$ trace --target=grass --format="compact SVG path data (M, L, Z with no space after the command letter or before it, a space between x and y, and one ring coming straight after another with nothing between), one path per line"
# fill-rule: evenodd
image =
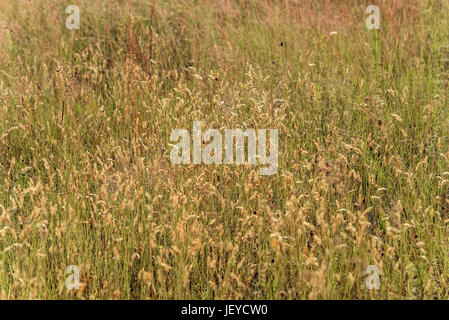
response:
M362 1L262 0L100 1L0 0L0 299L449 299L448 223L449 219L449 126L447 106L449 43L449 7L447 1L425 0L406 1L380 0L381 30L367 30L365 8L372 3ZM260 176L257 167L245 165L173 165L170 161L170 132L177 128L190 128L195 119L208 128L271 128L279 130L279 169L275 176ZM65 8L72 4L80 6L81 29L67 30ZM379 291L365 288L367 266L376 265L381 272ZM81 289L69 291L65 285L69 264L80 268Z

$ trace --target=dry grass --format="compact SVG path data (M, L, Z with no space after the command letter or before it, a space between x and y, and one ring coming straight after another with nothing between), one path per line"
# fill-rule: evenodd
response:
M378 32L364 28L366 1L267 1L255 0L191 1L72 1L81 8L81 30L69 31L65 27L67 1L0 1L0 284L0 298L89 299L301 299L448 298L449 130L446 104L449 12L446 1L379 1L382 29ZM248 166L173 166L170 161L169 135L174 128L191 128L192 120L201 120L209 128L278 128L280 168L275 176L260 176L257 168ZM380 291L365 289L365 269L374 264L382 271ZM69 291L65 286L67 265L80 266L82 289Z

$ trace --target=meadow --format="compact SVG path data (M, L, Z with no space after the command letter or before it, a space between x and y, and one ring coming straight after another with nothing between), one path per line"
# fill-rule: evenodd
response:
M449 117L447 103L449 52L449 2L445 0L330 0L168 0L162 1L89 0L0 0L0 299L449 299ZM203 121L203 128L267 128L279 131L279 166L275 175L260 175L258 166L236 165L173 164L170 160L170 133L177 128L191 129L193 121ZM367 6L376 4L380 9L380 30L365 28ZM66 28L66 7L73 4L80 8L80 29ZM80 289L68 289L66 283L68 266L79 268ZM368 289L366 283L373 269L380 272L378 289Z

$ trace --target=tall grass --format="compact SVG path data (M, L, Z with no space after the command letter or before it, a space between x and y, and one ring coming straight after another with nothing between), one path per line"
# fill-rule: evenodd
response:
M6 299L374 299L448 298L449 280L448 230L449 214L449 128L447 108L449 14L448 1L425 0L405 1L379 0L381 29L368 31L365 26L367 1L264 0L100 1L0 0L0 297ZM175 128L191 128L192 120L201 120L209 128L275 128L279 130L279 170L275 176L260 176L257 168L249 166L174 166L170 161L169 133ZM66 6L76 3L81 9L81 29L66 30ZM367 290L365 269L374 264L382 273L380 290ZM70 265L80 266L81 289L67 290L65 269Z

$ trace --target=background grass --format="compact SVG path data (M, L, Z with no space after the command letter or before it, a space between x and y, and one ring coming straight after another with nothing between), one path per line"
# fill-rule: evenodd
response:
M449 299L448 263L449 167L447 98L449 43L449 1L424 0L406 1L243 0L113 1L0 0L0 297L4 299L353 299ZM260 176L257 166L173 166L170 161L169 133L176 128L191 128L193 120L202 120L207 128L271 128L279 130L279 170L275 176ZM365 8L372 3L381 7L381 30L367 30ZM80 30L66 30L66 6L76 4L82 13ZM67 290L65 269L70 265L80 267L81 290ZM367 266L376 265L382 273L380 290L366 290Z

